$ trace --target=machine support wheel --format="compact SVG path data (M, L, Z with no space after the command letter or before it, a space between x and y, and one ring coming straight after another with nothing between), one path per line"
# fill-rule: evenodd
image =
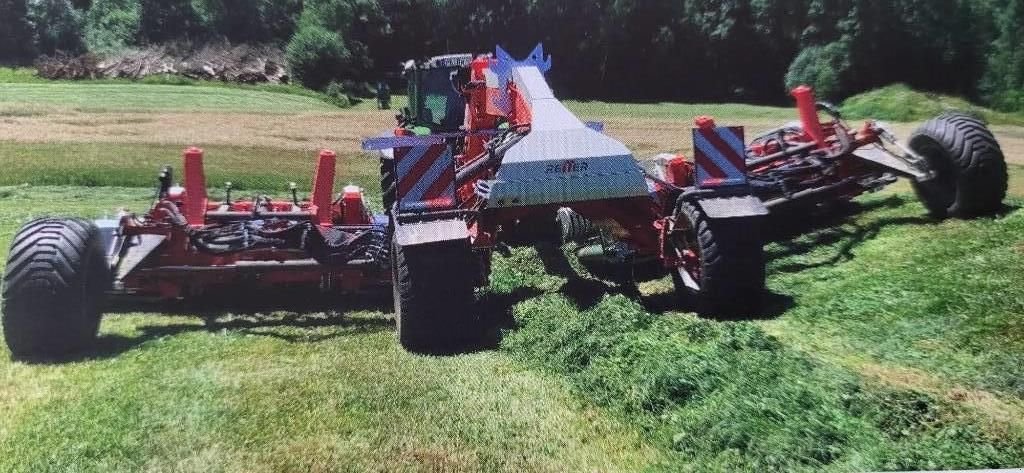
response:
M3 308L2 321L7 344L15 358L50 358L70 354L88 347L97 336L104 300L104 291L109 288L111 277L99 230L93 223L79 219L44 218L27 223L15 236L8 257L3 284Z
M395 312L398 338L403 347L413 352L430 353L451 353L460 351L475 341L478 322L474 310L474 284L477 268L477 262L468 241L463 240L404 247L395 241L393 245L393 277Z
M671 271L677 294L692 300L701 314L728 318L754 315L760 308L765 286L765 265L763 253L763 243L758 229L759 223L749 218L714 220L707 218L699 206L689 202L681 202L676 215L677 226L683 235L681 244L676 244L683 258L690 263Z
M1004 156L998 143L983 121L962 113L946 113L925 123L911 135L908 141L909 147L925 158L932 169L937 175L935 179L913 183L919 197L932 215L939 218L954 217L967 218L994 213L1000 209L1007 192L1008 178Z

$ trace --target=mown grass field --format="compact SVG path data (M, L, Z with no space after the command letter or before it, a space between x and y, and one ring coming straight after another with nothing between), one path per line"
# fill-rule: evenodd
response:
M233 304L211 301L161 306L117 307L103 322L99 348L78 360L46 366L13 362L0 347L0 471L835 471L1024 466L1024 321L1024 167L1013 165L1009 207L998 217L969 221L930 221L905 184L858 200L857 206L820 217L773 221L769 254L768 310L741 322L703 320L677 308L668 279L640 285L640 294L591 278L555 247L519 248L496 260L490 288L479 293L487 323L503 328L503 340L480 352L450 357L412 356L397 347L387 297L336 299L297 294L239 295ZM350 148L352 136L373 134L388 117L369 108L308 115L263 104L262 94L236 96L238 110L264 110L263 114L230 113L245 125L190 139L167 139L180 113L199 120L218 111L150 109L153 127L128 136L104 121L120 114L115 100L89 96L103 111L81 111L52 97L39 116L6 115L0 138L0 258L20 224L44 213L100 217L124 206L141 211L149 202L156 166L174 161L184 145L204 144L212 183L230 179L251 188L284 189L288 180L307 181L316 144L300 127L345 137L328 141L343 151L338 181L360 183L375 198L375 162ZM639 109L591 103L571 105L590 120L608 112L610 128L636 149L688 146L671 137L647 137L644 128L674 126L683 131L690 106L651 104ZM720 120L776 122L791 119L789 110L741 106L716 107ZM261 140L260 130L298 118L307 120L289 132L306 141L271 146ZM30 122L54 142L35 141L12 131ZM1005 124L997 133L1011 144L1022 130ZM67 136L68 119L78 120L83 133Z

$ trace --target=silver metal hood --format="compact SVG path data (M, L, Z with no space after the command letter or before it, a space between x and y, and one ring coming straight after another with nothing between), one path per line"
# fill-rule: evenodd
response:
M539 69L534 66L518 66L512 72L514 83L532 108L531 131L506 152L494 180L482 184L491 207L513 207L644 196L649 196L650 190L642 169L624 144L588 127L556 99Z

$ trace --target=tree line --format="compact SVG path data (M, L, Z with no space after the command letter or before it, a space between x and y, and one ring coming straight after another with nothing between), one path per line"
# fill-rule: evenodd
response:
M387 0L0 0L0 63L28 63L39 55L92 52L101 54L127 48L170 42L200 43L217 40L239 43L276 43L285 48L294 76L310 88L325 88L332 82L371 82L395 71L402 60L450 52L483 52L500 43L515 54L525 54L538 41L556 58L551 81L564 95L615 100L648 100L784 102L786 87L798 83L813 83L825 97L837 98L898 81L919 89L967 96L1005 110L1024 109L1024 0Z

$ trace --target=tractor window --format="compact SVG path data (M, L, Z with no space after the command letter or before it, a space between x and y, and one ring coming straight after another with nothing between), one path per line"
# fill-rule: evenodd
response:
M418 108L417 113L418 122L433 129L444 130L455 130L462 126L464 121L465 105L463 97L452 87L450 74L455 70L451 68L426 69L420 72L420 87L417 93Z

